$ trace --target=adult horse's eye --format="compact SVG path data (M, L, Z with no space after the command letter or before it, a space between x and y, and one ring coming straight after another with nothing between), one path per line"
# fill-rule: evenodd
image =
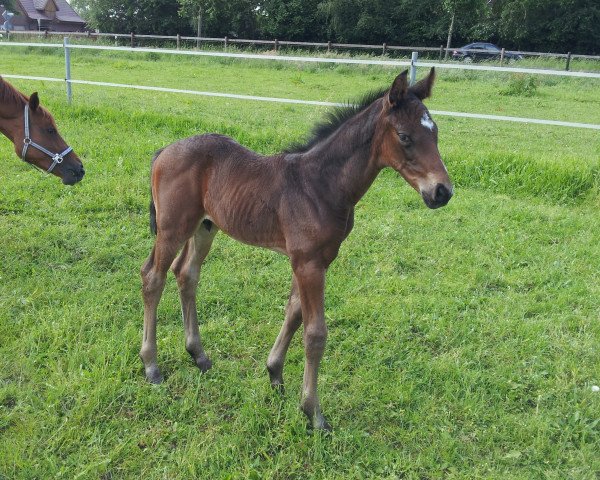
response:
M56 134L57 132L57 130L55 128L51 127L49 128L46 129L46 130L48 134Z
M400 142L405 146L409 146L411 143L411 139L409 135L402 133L400 133L398 134Z

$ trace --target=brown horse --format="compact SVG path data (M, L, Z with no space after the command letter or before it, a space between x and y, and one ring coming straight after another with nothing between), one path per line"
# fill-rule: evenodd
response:
M55 122L51 114L39 104L39 99L37 91L28 98L0 77L0 131L13 142L17 155L26 162L38 168L61 178L64 184L72 185L81 180L85 173L82 163L71 147L67 146L57 130Z
M307 143L275 156L260 156L225 136L213 134L195 136L169 145L154 157L152 172L151 228L157 236L152 252L142 268L144 311L143 343L140 354L148 381L157 383L162 380L157 364L156 330L157 308L170 266L175 274L179 287L186 338L186 349L203 372L212 367L200 341L196 305L196 293L201 266L219 229L241 242L271 249L288 256L293 270L292 286L283 325L266 362L272 386L282 388L284 359L292 337L302 322L306 364L300 405L315 429L330 429L321 411L317 391L317 376L327 337L324 315L324 291L326 271L353 226L354 207L384 167L393 167L420 194L429 208L445 206L452 196L453 188L437 148L437 128L422 101L430 95L435 75L433 68L427 77L409 88L406 71L397 76L390 89L372 95L360 105L338 110L331 114L328 121L318 126Z

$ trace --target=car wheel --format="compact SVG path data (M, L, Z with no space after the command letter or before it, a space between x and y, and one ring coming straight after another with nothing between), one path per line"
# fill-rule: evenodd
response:
M469 64L473 63L473 61L472 57L468 56L465 56L463 60L463 62Z

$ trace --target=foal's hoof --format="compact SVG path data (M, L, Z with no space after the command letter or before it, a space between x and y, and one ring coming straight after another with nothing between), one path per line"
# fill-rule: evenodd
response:
M267 368L269 375L270 382L273 389L278 391L284 394L284 382L282 372L282 368L278 366L270 366L267 363Z
M207 357L201 357L195 360L196 366L200 369L202 373L206 373L208 370L212 368L212 364L211 360Z
M156 367L150 367L145 370L146 378L148 382L154 384L158 384L162 383L163 379L162 375L160 373L159 369Z
M283 383L281 382L273 382L272 380L271 385L272 389L277 393L281 395L284 395L285 393L285 388Z
M320 418L317 418L313 419L312 423L309 423L309 430L319 431L326 432L330 432L333 430L331 426L323 416L321 414Z

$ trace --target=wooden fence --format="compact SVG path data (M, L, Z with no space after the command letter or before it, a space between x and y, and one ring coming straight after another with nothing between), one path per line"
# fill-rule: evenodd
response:
M426 53L428 57L437 57L440 62L451 54L457 47L446 49L443 44L438 47L406 46L389 45L385 43L378 45L370 44L350 44L327 42L303 42L280 40L258 40L223 37L194 37L177 35L173 36L104 33L92 32L68 32L36 31L10 31L7 36L9 41L11 36L29 36L47 38L54 36L77 38L112 40L129 43L130 47L134 48L144 41L151 40L174 43L178 50L187 45L199 47L203 44L215 45L225 49L233 45L270 48L276 52L282 48L319 49L329 52L342 50L347 51L366 51L383 55L389 55L395 52L413 52ZM517 51L506 50L502 48L499 61L502 65L506 53L519 54L525 56L565 59L565 70L569 71L572 59L600 60L600 56L560 53ZM481 50L471 50L475 52L485 52Z

